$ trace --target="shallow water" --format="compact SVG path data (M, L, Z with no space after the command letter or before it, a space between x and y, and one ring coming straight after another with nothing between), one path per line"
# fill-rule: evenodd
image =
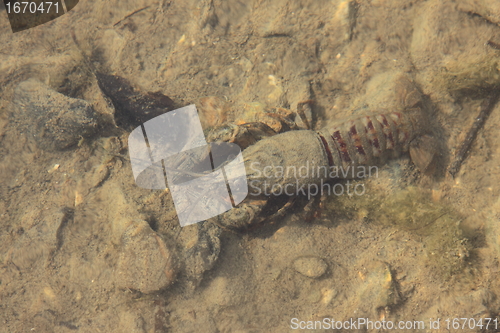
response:
M301 328L327 333L339 321L355 321L352 331L382 331L403 322L407 331L448 332L456 322L465 331L494 330L500 310L498 276L500 200L500 146L496 132L500 120L500 105L494 108L455 178L445 172L485 100L500 83L500 52L486 42L500 43L500 10L494 1L374 1L228 1L159 1L83 2L57 20L13 35L4 10L0 24L0 284L2 332L196 332L286 332ZM117 75L128 80L141 94L161 92L180 107L195 103L201 113L203 127L263 120L257 115L272 108L296 109L299 102L314 100L305 113L315 130L347 118L397 108L395 78L403 74L414 80L425 96L424 101L440 146L434 175L420 173L406 155L379 168L375 177L339 182L340 186L317 206L302 198L279 218L269 218L262 225L236 232L209 222L180 227L170 191L138 188L134 180L128 150L128 137L133 125L117 119L113 102L100 89L95 72ZM39 101L19 99L20 83L30 79L39 80ZM287 197L270 202L269 215L285 204ZM68 106L68 97L80 100L79 108ZM60 119L79 119L74 128ZM362 183L364 191L347 195ZM303 143L295 142L292 149L300 149Z

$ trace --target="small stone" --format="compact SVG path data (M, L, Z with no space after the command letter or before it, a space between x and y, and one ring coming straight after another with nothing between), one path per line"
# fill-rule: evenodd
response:
M389 265L383 262L375 260L375 261L370 260L365 266L367 275L363 274L363 280L356 292L359 296L357 308L361 313L372 316L380 315L380 309L384 309L393 307L400 303L402 300L398 291L397 286Z
M50 210L46 210L42 213L34 212L28 212L20 218L19 225L23 228L23 232L16 240L6 257L7 261L11 261L21 272L26 271L32 271L39 267L46 265L52 254L62 246L63 239L60 232L73 216L73 210L67 207L56 211Z
M171 251L160 237L149 227L148 223L144 221L136 223L131 223L123 235L123 248L118 263L118 273L116 278L116 282L119 287L137 290L143 293L151 293L166 288L174 282L177 272L177 267L175 259Z
M19 84L15 91L13 103L17 109L16 116L22 127L25 127L27 133L34 138L41 149L52 151L63 150L69 148L78 144L82 138L93 135L97 129L97 124L96 113L90 104L84 100L72 98L59 93L43 83L35 79L30 79Z
M184 264L183 268L186 279L191 287L197 287L201 282L205 273L213 268L219 256L221 247L220 240L221 228L212 223L199 223L183 228L179 234L178 241L183 245L184 249L179 255L180 259Z
M213 96L208 97L204 97L199 99L199 105L198 110L201 120L204 129L205 128L223 125L227 121L227 117L229 112L229 106L228 102L224 99L219 97Z
M306 297L307 301L308 301L311 303L317 303L321 301L322 297L321 291L317 289L313 289L309 291Z
M328 266L323 259L316 257L301 257L296 259L293 263L293 268L299 273L307 277L314 278L318 278L325 274L326 270L327 270Z

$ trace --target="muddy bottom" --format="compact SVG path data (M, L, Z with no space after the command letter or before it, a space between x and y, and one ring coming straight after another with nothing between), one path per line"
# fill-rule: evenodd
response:
M446 172L484 103L500 86L500 8L495 1L318 1L119 1L81 2L68 13L39 27L12 34L5 10L0 11L0 103L0 332L285 332L301 329L317 332L344 331L476 332L500 331L499 275L500 237L500 144L496 130L500 125L500 106L495 106L473 143L455 177ZM169 188L148 189L137 186L130 161L128 136L135 127L167 110L196 104L205 130L216 126L268 122L270 131L283 130L276 118L293 117L290 127L320 129L334 126L337 122L375 112L386 113L398 108L397 80L402 74L413 80L424 96L418 107L425 107L438 145L433 171L421 173L406 154L390 160L369 177L332 183L321 201L300 197L286 211L288 198L263 198L267 218L259 225L232 228L232 215L221 224L210 220L181 228ZM300 153L307 145L297 139L286 144ZM296 110L305 111L295 119Z

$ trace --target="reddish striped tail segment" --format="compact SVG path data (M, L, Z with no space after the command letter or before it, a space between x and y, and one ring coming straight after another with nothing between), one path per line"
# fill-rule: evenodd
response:
M325 148L330 166L340 166L345 168L362 165L379 165L385 163L387 159L401 157L403 153L408 152L411 140L415 138L416 134L409 117L402 112L391 112L391 113L368 115L341 123L323 130L318 133Z
M415 85L406 79L400 79L399 91L401 107L400 111L374 113L356 118L346 120L324 129L318 132L326 153L330 166L335 166L347 169L358 166L383 165L389 158L398 158L409 151L412 159L420 170L425 172L429 167L436 151L434 141L430 132L426 111L423 106L421 95Z

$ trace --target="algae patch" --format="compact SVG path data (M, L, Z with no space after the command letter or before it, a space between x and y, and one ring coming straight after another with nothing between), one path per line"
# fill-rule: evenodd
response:
M426 256L423 265L428 265L435 274L446 280L459 273L466 267L469 254L470 246L460 224L463 218L450 208L440 203L433 202L429 192L415 187L409 187L405 189L394 189L389 192L373 188L368 188L364 196L341 196L327 202L326 208L330 216L351 219L363 219L375 224L407 232L422 243Z
M500 57L497 52L489 52L483 55L468 56L467 58L459 60L451 60L446 63L441 73L436 76L436 83L444 87L453 94L484 94L500 86Z

